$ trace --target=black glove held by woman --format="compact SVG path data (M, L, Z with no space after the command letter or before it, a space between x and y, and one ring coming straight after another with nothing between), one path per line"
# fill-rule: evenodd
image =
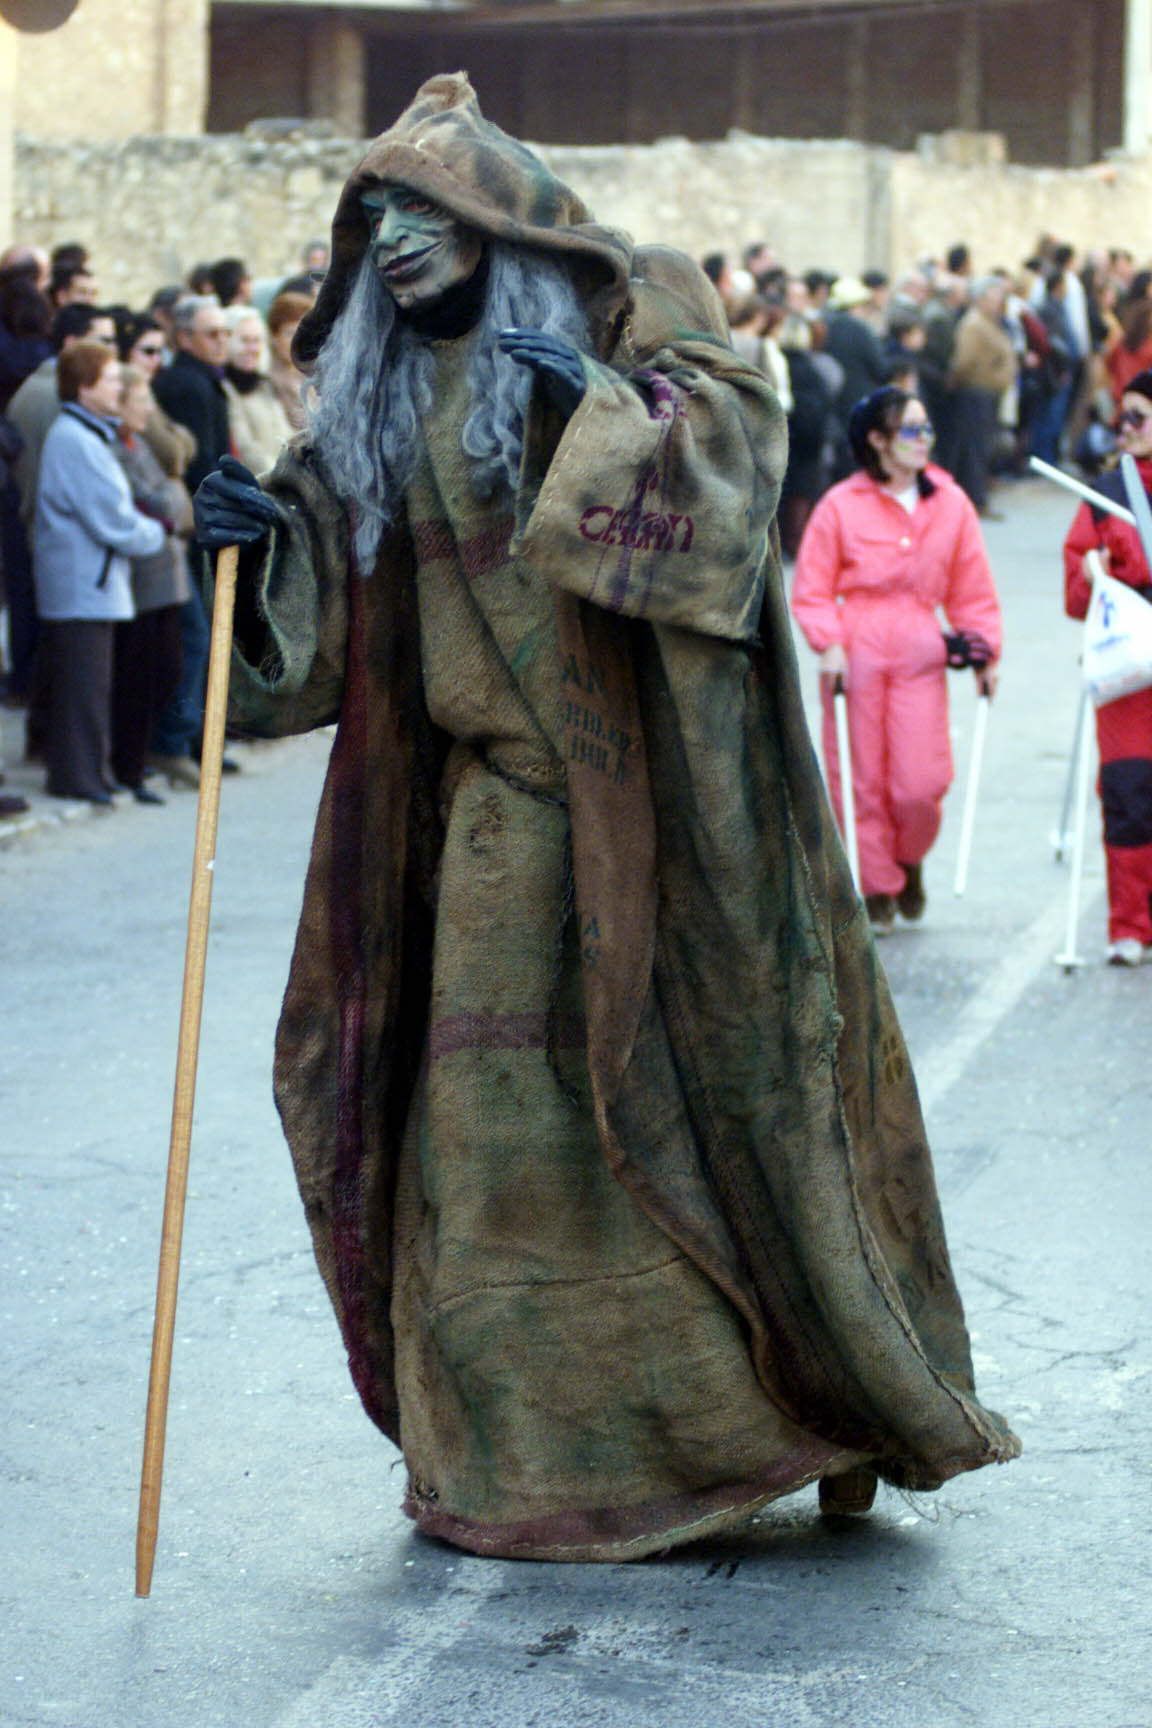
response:
M984 669L994 658L990 644L976 631L960 631L953 634L943 634L947 652L947 663L950 669Z

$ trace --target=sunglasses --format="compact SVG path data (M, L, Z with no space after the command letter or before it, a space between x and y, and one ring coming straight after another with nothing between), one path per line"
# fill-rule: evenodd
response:
M1139 429L1152 421L1152 413L1134 409L1129 409L1124 411L1119 415L1117 424L1120 428L1129 427Z
M929 421L916 424L902 424L897 428L894 435L910 443L922 439L932 442L936 436L934 427Z

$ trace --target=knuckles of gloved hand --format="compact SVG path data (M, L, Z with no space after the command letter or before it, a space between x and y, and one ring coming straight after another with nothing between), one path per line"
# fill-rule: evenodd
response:
M948 666L952 669L965 669L970 667L976 670L982 670L993 660L991 645L976 631L958 631L944 636Z
M234 457L224 456L201 484L193 500L196 539L203 545L215 550L230 545L252 545L266 537L270 529L279 519L279 509L270 497L262 491L254 474Z
M531 368L536 374L545 393L554 406L567 416L575 412L586 392L586 382L581 357L577 349L564 339L536 329L513 328L502 331L497 339L500 349L517 363Z

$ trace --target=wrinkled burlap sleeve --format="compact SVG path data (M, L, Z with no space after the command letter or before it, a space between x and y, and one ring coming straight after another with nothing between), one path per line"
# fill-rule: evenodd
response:
M786 422L769 382L716 341L689 338L658 349L626 372L590 359L585 362L588 390L561 436L520 536L520 548L532 569L555 585L607 610L737 641L756 640L773 522L786 460Z
M280 736L307 731L337 720L343 693L347 634L347 588L350 559L347 516L320 477L306 445L290 445L261 486L279 505L280 518L261 547L241 551L229 700L229 722L256 736Z

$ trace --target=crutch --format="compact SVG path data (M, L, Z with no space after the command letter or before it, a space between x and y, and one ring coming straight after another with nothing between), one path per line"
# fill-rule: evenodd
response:
M1138 526L1136 517L1132 510L1066 474L1061 470L1034 456L1029 459L1029 466L1032 471L1071 492L1101 511L1125 521L1134 527Z
M1089 698L1087 690L1082 688L1078 706L1073 739L1069 760L1058 828L1051 837L1056 863L1064 863L1071 839L1070 822L1075 794L1077 770L1082 732L1088 718Z
M974 832L976 811L992 697L985 681L981 679L977 705L975 726L967 780L957 863L954 882L954 894L961 898L966 891Z
M1080 729L1076 762L1075 822L1073 836L1065 939L1062 951L1054 957L1055 963L1063 967L1066 974L1087 963L1077 948L1092 768L1092 727L1086 721ZM1104 572L1097 551L1091 550L1085 556L1085 570L1094 583Z
M833 698L838 758L839 760L845 846L855 887L860 893L860 875L853 774L847 706L847 697L842 674L836 674L833 686Z

